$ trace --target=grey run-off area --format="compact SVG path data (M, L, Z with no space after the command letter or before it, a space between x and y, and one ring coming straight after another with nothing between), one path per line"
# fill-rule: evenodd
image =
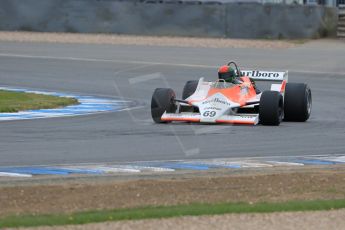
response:
M337 24L337 9L323 6L290 5L276 4L238 3L189 5L185 4L152 4L133 1L103 0L98 1L86 0L2 0L0 4L0 30L21 31L62 32L95 33L111 33L162 36L160 35L183 36L216 37L241 38L315 38L327 36L335 36Z
M0 122L0 166L87 163L187 159L203 159L240 157L295 156L329 154L345 154L345 107L343 102L345 81L345 42L338 40L309 42L296 48L282 49L193 48L111 45L65 44L0 42L0 79L1 85L98 96L131 98L145 105L142 109L78 117ZM230 60L237 61L242 68L274 70L289 70L289 80L295 82L307 82L312 90L314 104L310 120L305 123L282 123L280 127L257 126L220 126L186 124L158 125L153 123L150 114L150 101L153 90L157 87L170 87L176 90L177 95L181 96L182 89L186 81L204 77L209 80L215 80L217 67Z

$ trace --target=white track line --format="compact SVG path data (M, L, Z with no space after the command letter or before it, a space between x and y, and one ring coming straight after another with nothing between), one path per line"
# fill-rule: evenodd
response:
M174 162L178 163L179 162L192 161L196 162L197 161L207 161L211 160L220 161L230 161L234 162L239 161L260 160L265 161L273 161L280 162L281 158L285 159L302 158L311 158L340 157L345 157L344 155L336 154L333 156L332 154L324 155L292 155L290 156L282 155L263 156L257 157L241 157L243 158L237 157L221 158L199 159L189 159L167 160L153 160L139 161L109 162L81 162L75 163L53 164L48 164L26 165L22 165L0 166L3 167L50 167L54 166L55 167L74 166L78 165L78 167L83 166L106 165L117 165L134 164L153 163L170 162Z
M126 60L110 59L103 59L91 58L69 57L48 56L34 55L18 54L4 53L0 53L0 57L15 57L19 58L40 59L60 60L75 61L98 62L120 63L127 64L133 64L154 65L177 66L182 67L205 68L210 68L215 69L219 67L220 66L208 65L194 64L172 63L159 62L139 61ZM337 72L323 71L325 72L315 71L301 70L295 69L291 69L288 71L293 72L309 74L324 74L341 75L345 75L345 72Z
M26 174L14 173L0 172L0 177L32 177L32 175L30 174Z
M113 63L134 64L155 65L181 66L184 67L189 67L208 68L218 68L218 66L205 65L193 64L172 63L157 62L137 61L124 60L110 59L102 59L86 58L70 57L66 57L46 56L30 55L20 54L0 53L1 58L2 57L15 57L20 58L41 59L62 60L74 61L78 61L97 62L108 62Z

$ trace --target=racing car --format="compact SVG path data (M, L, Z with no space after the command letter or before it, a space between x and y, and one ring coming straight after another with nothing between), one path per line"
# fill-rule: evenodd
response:
M155 123L167 123L175 121L189 122L208 123L242 124L255 125L259 124L264 125L278 126L283 121L290 121L303 122L308 120L311 113L312 99L311 90L307 84L303 83L288 83L288 71L278 72L254 70L247 70L241 71L235 62L229 62L228 64L220 68L218 72L218 78L214 81L205 81L203 77L198 80L187 81L183 89L182 98L178 100L174 91L169 88L156 88L152 96L151 105L151 115ZM221 75L221 71L228 74L232 71L233 79L229 81ZM269 84L266 90L259 89L257 82L265 82Z

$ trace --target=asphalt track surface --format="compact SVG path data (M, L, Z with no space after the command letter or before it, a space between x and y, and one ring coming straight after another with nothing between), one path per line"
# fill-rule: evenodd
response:
M30 43L0 42L0 85L98 96L131 98L143 106L135 110L75 117L0 122L0 166L111 162L189 159L203 159L233 157L291 156L333 154L345 154L345 88L345 41L316 41L294 48L282 50L267 49L201 48L188 48L143 46ZM185 124L159 125L153 123L150 116L150 101L153 90L157 87L172 87L181 97L182 88L187 80L197 79L202 76L209 80L216 79L216 67L230 60L235 60L245 69L266 69L289 70L289 80L295 82L305 82L309 84L313 95L313 106L311 118L307 123L284 122L279 127L218 125L214 126Z

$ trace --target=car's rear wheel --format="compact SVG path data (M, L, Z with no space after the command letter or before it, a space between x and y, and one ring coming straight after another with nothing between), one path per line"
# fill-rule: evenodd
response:
M191 81L187 81L183 89L182 98L184 100L192 95L196 90L198 83L198 81L196 80L189 80Z
M278 92L274 91L266 91L262 93L260 101L259 110L259 120L262 125L267 125L278 126L281 122L283 118L284 110L284 106L283 99L282 95Z
M289 121L294 121L303 122L309 119L311 112L312 102L312 98L311 91L307 84L301 83L287 83L286 86L285 90L284 103L284 120Z
M177 108L176 104L174 100L176 96L175 97L175 93L172 89L168 88L156 88L152 96L151 105L151 114L153 119L155 123L167 123L166 121L162 121L161 118L165 111L169 113L171 113L175 112Z

